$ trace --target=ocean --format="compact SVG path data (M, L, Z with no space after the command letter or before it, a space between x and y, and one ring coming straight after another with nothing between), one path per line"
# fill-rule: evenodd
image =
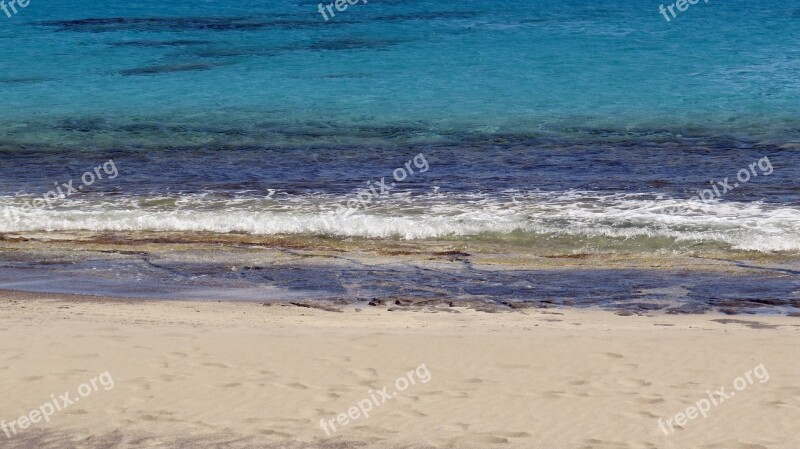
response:
M528 300L562 305L620 303L657 303L663 295L694 310L763 298L759 306L771 310L799 306L800 175L800 6L791 2L739 0L700 2L666 21L657 3L635 0L485 1L441 2L409 0L357 2L325 20L316 2L222 2L178 0L170 2L33 0L9 18L0 11L0 104L4 113L0 126L0 287L31 289L130 296L190 296L214 287L206 296L245 299L288 296L368 299L373 295L477 297L491 301ZM19 246L52 239L108 245L146 241L163 258L168 245L221 243L225 252L244 244L349 252L356 259L390 247L419 257L413 260L381 259L381 274L352 272L313 261L290 268L304 283L281 276L230 279L230 265L204 245L202 270L178 256L170 274L152 274L150 266L119 266L95 254L75 260L75 248ZM455 265L423 276L409 265L424 262L428 246ZM468 272L463 263L477 253L492 270L480 275ZM159 278L164 290L141 290L141 280ZM118 280L97 279L98 264L115 272ZM85 279L81 286L64 287L59 278ZM401 287L383 288L377 279L391 278ZM537 258L561 258L563 264L550 267ZM514 279L494 269L518 270ZM715 262L699 266L685 264L696 259ZM283 272L272 259L262 265ZM233 272L244 263L237 253ZM653 262L676 261L666 268ZM587 258L591 266L573 265Z

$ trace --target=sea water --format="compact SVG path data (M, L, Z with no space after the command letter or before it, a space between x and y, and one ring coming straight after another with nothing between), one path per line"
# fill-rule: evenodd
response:
M514 240L525 246L553 238L572 240L575 252L600 248L663 251L699 245L770 253L800 251L800 191L797 187L800 140L800 7L792 2L731 0L698 4L667 22L659 12L660 3L639 0L483 1L437 2L416 0L358 3L326 21L315 2L212 1L180 0L165 2L35 0L10 18L0 13L0 111L0 231L154 231L316 235L417 240L431 238ZM120 173L43 207L23 207L44 195L113 158ZM431 166L365 202L352 201L421 153ZM766 157L773 171L747 168ZM750 172L746 183L736 179L742 169ZM337 213L351 201L352 214ZM720 182L737 187L721 192Z

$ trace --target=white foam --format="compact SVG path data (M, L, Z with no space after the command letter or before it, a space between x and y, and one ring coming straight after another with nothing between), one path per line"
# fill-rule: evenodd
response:
M392 195L372 204L369 210L360 210L349 216L338 215L334 210L350 198L323 194L304 196L277 195L270 199L257 198L209 199L209 195L189 195L169 197L128 197L110 201L106 198L73 200L54 209L23 210L14 198L0 198L0 232L29 231L112 231L239 232L264 235L277 234L307 234L355 237L397 237L409 239L455 236L472 236L485 233L506 234L516 231L534 235L600 237L616 239L647 238L664 238L676 241L719 242L741 250L771 251L800 251L800 208L760 203L719 202L707 204L641 194L623 194L613 195L584 191L551 193L510 191L496 194L456 194L434 193L420 196ZM669 209L678 206L678 212L670 213Z

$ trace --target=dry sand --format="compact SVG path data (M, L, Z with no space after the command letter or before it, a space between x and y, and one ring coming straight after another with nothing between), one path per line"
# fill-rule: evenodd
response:
M1 292L0 297L0 420L12 421L67 391L74 400L80 385L107 371L113 379L113 389L100 388L66 409L8 438L0 432L1 448L281 447L367 448L422 447L449 448L620 448L798 449L800 443L800 319L791 317L694 315L690 316L619 316L605 311L529 309L512 313L485 313L456 308L452 311L391 311L379 307L349 308L340 313L290 306L237 303L100 300L74 297ZM754 382L732 397L667 436L658 428L658 417L671 418L722 386L730 394L735 380L762 363L769 375L767 382L751 376ZM343 427L326 437L319 419L331 419L369 397L370 390L396 391L395 381L424 363L429 381L413 372L416 383Z

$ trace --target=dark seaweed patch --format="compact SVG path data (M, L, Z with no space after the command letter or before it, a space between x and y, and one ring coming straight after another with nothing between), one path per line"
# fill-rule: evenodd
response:
M90 32L94 33L120 31L191 31L195 30L214 31L236 31L257 29L266 27L269 23L241 18L156 18L92 18L62 21L45 21L38 24L45 26L58 27L58 31Z
M68 118L61 121L55 126L58 129L75 132L89 132L108 129L109 126L103 118L87 117L75 117L73 118Z
M754 321L741 320L733 319L714 319L710 321L726 324L741 324L749 327L755 329L776 329L780 326L776 325L765 324L760 322Z
M123 70L118 73L126 76L141 75L151 75L167 73L190 71L202 71L209 70L221 66L221 64L192 62L193 63L182 63L150 66Z
M190 54L202 58L216 58L233 57L256 56L274 56L280 54L279 50L263 48L204 48L202 49L192 50Z
M211 41L193 40L176 40L166 41L144 40L135 40L133 41L123 41L110 44L110 46L117 47L137 47L148 48L171 47L194 46L211 44Z
M440 20L461 20L470 19L478 16L478 13L471 11L451 11L449 12L437 12L414 14L415 13L389 15L376 17L375 20L390 22L412 21L417 20L423 21Z
M156 132L160 131L165 132L163 126L159 124L149 123L134 123L136 124L123 125L118 127L117 130L128 132L138 133L147 132Z
M369 78L373 77L369 74L365 73L345 73L341 74L335 74L323 75L318 78L326 79L352 79Z
M321 40L312 45L312 48L317 49L333 51L364 49L379 49L397 45L403 42L399 40L379 40L356 38L341 38L343 39L329 40Z
M56 31L69 32L81 32L96 33L122 31L165 32L199 31L245 31L266 28L290 28L323 26L324 22L289 18L282 18L271 20L261 20L238 17L214 17L176 18L166 17L132 18L116 17L118 18L90 18L73 20L37 22L39 26L56 27ZM156 41L141 41L147 43Z
M670 185L670 183L668 180L660 179L656 179L654 180L649 181L645 184L649 187L654 188L659 188L666 187Z
M31 84L50 81L57 81L57 78L32 77L15 77L13 78L0 78L0 83L9 84Z

